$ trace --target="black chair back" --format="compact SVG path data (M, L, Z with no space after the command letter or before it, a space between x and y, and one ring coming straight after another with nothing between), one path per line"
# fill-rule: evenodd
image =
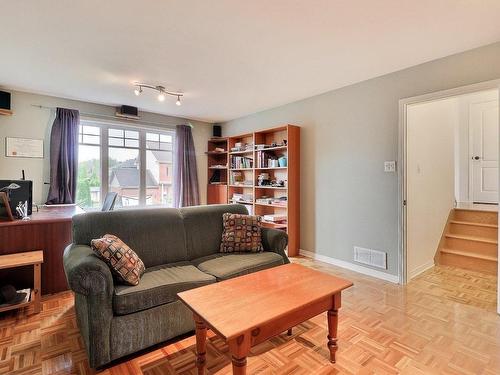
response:
M101 211L112 211L114 208L115 202L118 194L115 192L108 192L106 195Z

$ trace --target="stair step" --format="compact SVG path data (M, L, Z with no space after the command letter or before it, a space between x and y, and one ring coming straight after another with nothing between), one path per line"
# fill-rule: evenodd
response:
M468 235L456 234L448 233L444 235L447 238L451 238L464 240L488 243L497 245L499 240L495 239L491 239L483 237Z
M465 209L454 209L452 215L451 220L460 221L497 225L498 223L498 213L494 211L469 210Z
M466 257L480 259L490 261L497 262L497 257L485 255L458 250L444 248L440 250L442 253L449 254L457 255Z
M453 224L464 225L477 226L481 227L492 228L497 228L498 230L498 225L494 224L491 224L474 222L464 221L452 220L449 222Z

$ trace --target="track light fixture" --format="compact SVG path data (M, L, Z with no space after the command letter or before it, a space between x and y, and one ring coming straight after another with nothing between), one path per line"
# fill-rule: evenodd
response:
M165 101L166 95L175 96L177 97L176 105L179 106L181 105L181 98L183 95L183 93L167 91L164 86L156 85L152 85L144 83L134 83L135 89L134 88L134 93L137 97L138 96L143 92L143 88L147 88L158 91L159 92L158 96L158 100L161 102Z

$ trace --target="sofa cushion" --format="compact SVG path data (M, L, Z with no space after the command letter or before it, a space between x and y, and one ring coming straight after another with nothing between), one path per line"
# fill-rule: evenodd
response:
M188 261L190 260L213 254L218 253L221 242L223 227L223 222L222 217L224 213L248 214L246 206L237 204L216 205L198 206L181 208L180 212L183 218L186 235Z
M218 281L228 279L284 264L283 256L272 252L262 252L260 253L219 253L193 260L192 263L196 265L199 269L205 273L215 276Z
M220 253L247 252L259 252L263 251L261 233L261 216L236 214L230 213L223 213L223 231L220 249Z
M142 208L140 209L131 209L103 212L88 212L73 217L73 243L78 244L89 245L92 239L101 237L107 233L116 235L135 251L142 260L147 268L165 264L183 261L187 260L186 244L184 228L182 217L178 209L170 208Z
M216 278L208 274L204 273L188 262L179 262L177 263L154 267L146 270L146 273L142 277L139 285L133 286L115 285L115 289L113 297L113 310L116 315L122 315L132 313L175 301L177 300L177 293L201 286L216 282Z
M101 238L91 240L91 247L95 254L103 260L110 268L113 274L118 281L126 285L132 285L134 286L139 284L140 278L145 271L145 267L142 261L134 251L120 239L114 235L106 234Z

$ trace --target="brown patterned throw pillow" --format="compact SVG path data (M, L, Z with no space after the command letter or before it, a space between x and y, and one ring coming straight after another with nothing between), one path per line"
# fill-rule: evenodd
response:
M140 278L145 271L145 267L142 261L136 253L132 249L116 236L108 234L106 234L101 238L91 240L91 249L107 264L118 281L128 285L139 285Z
M261 239L261 217L257 216L237 214L225 213L223 215L223 227L222 242L220 248L220 252L226 253L233 252L259 252L263 251Z

